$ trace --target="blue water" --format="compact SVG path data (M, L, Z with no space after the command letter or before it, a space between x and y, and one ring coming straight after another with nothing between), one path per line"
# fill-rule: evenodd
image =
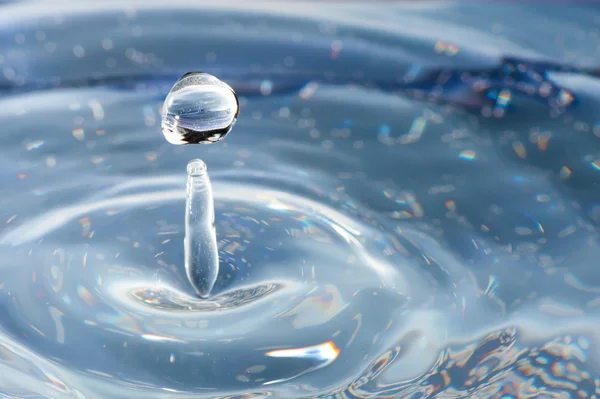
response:
M0 294L0 396L8 398L516 398L600 397L597 325L600 290L598 226L600 222L600 126L598 118L600 11L591 5L402 3L352 3L244 2L216 5L174 0L169 2L25 2L0 5ZM208 71L232 86L240 97L239 119L225 140L212 145L172 146L160 132L160 108L172 84L185 72ZM199 300L186 278L183 255L185 166L194 157L206 161L213 187L221 272L209 300Z

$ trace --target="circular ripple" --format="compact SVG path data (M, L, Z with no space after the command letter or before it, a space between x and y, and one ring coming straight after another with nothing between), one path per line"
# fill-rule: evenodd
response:
M272 383L285 392L295 386L293 396L332 390L332 380L339 384L360 373L361 360L378 346L373 340L379 335L382 343L386 332L403 324L402 316L417 306L428 306L424 298L432 283L418 274L418 267L398 242L379 229L350 218L336 210L308 198L262 187L219 181L215 183L216 224L219 241L221 269L213 297L204 301L195 296L182 271L184 179L169 176L118 184L72 206L47 212L2 235L1 239L4 264L0 271L4 284L0 296L1 312L7 334L25 341L29 347L89 376L109 376L132 387L154 386L197 393L207 389L246 392Z
M593 78L577 84L558 81L584 101L563 121L522 103L511 117L484 119L449 108L438 108L390 95L398 76L414 74L413 64L494 70L506 54L532 59L517 42L536 42L510 7L500 6L495 14L507 39L487 35L488 18L476 19L470 7L379 8L372 4L340 9L294 5L224 5L221 9L178 1L159 6L132 1L31 8L25 3L1 9L2 116L2 218L0 256L0 395L8 397L85 398L310 398L322 395L346 397L483 397L497 399L543 392L556 397L598 397L596 345L579 334L575 320L597 313L597 192L589 183L596 178L595 96ZM175 78L200 66L237 88L243 110L236 139L202 151L214 175L222 270L212 299L197 300L182 273L184 166L198 148L171 149L158 132L159 108ZM539 10L549 35L578 46L580 54L592 54L564 26L561 10ZM523 339L511 324L517 314L530 321L548 317L527 334L547 333L543 339ZM356 79L383 83L379 91L345 86ZM482 101L455 88L453 102ZM304 71L319 79L338 83L306 85ZM549 58L565 60L564 48L554 45ZM584 335L594 337L598 320L592 318ZM558 341L548 336L551 326L561 326ZM447 21L443 42L437 36L441 21ZM447 17L466 18L461 29ZM161 172L179 176L139 178ZM480 34L479 44L470 39L474 30ZM445 247L462 256L458 261ZM407 228L420 228L431 236Z

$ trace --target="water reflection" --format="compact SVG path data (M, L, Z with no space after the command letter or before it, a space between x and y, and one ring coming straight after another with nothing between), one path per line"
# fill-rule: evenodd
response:
M0 35L1 135L0 177L4 183L0 200L0 356L1 394L10 397L83 398L185 398L440 397L598 396L595 350L598 302L598 135L598 80L591 65L597 65L596 8L513 5L426 4L393 6L276 4L204 6L172 2L161 6L115 3L2 6ZM169 146L160 134L161 106L175 78L203 66L231 84L240 96L239 134L216 146ZM215 195L215 221L221 265L212 300L200 303L187 283L183 260L185 162L199 156L210 165Z

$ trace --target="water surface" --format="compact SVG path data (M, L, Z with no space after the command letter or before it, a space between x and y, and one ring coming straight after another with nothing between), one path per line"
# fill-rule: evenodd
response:
M589 74L548 72L540 61L592 67L600 65L598 53L600 12L591 6L491 5L433 3L411 4L230 3L218 6L172 1L165 4L146 2L17 3L0 6L0 218L0 396L10 398L431 398L592 397L599 394L597 334L600 281L597 269L600 212L599 81ZM199 70L214 74L234 88L240 97L240 114L234 130L223 142L209 146L171 146L160 133L161 105L174 82L186 72ZM220 270L211 300L199 300L186 278L183 253L186 163L196 157L206 161L213 185ZM541 94L535 64L563 106ZM459 79L465 73L491 85L479 94Z

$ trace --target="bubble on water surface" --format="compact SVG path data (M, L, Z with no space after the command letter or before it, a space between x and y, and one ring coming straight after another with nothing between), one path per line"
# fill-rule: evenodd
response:
M238 116L239 105L237 97L233 89L228 85L210 74L199 72L191 72L186 74L176 82L166 98L163 106L162 123L162 130L165 137L171 144L179 145L194 144L209 144L217 142L224 138L231 130Z

